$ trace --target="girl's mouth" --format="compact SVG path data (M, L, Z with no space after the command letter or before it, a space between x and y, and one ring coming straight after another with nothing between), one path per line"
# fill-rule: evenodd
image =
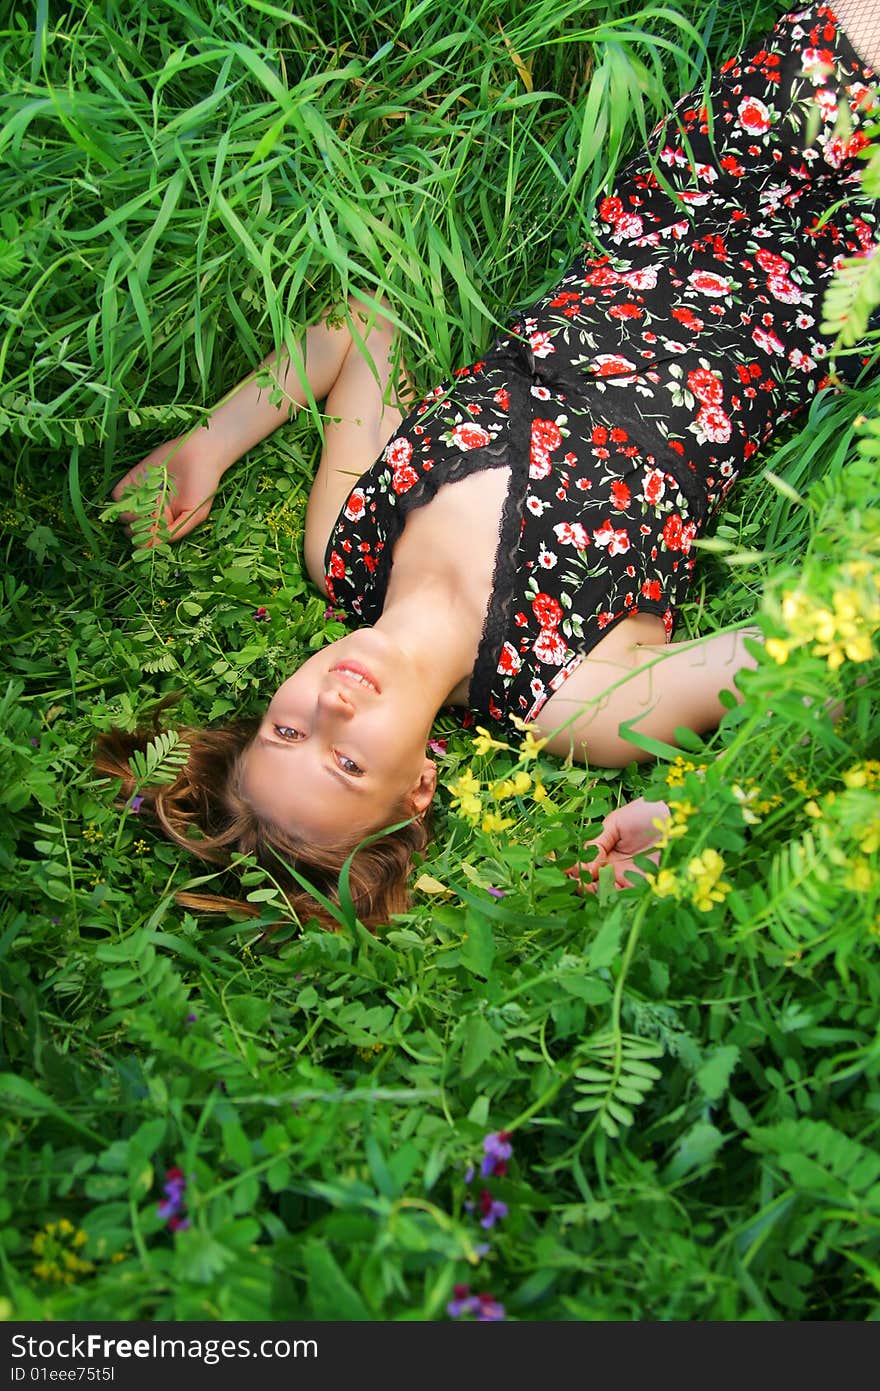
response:
M331 668L331 672L343 676L354 683L371 689L377 694L381 694L381 688L370 671L361 664L355 661L347 659L343 662L338 664Z

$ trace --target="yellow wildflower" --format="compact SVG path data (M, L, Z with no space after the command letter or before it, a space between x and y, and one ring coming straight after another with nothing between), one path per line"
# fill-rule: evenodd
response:
M814 800L808 800L804 806L804 812L810 817L814 819L821 819L823 815L822 807Z
M844 645L845 654L852 662L862 662L870 660L874 653L871 637L866 633L860 633L847 639Z
M541 802L545 801L548 795L547 790L543 784L537 780L532 791L532 797L535 802Z
M796 633L803 631L804 621L809 618L811 610L811 602L801 590L787 592L783 597L782 604L782 616L789 630Z
M874 760L866 760L850 768L841 776L846 787L852 789L863 788L874 789L880 782L880 761Z
M480 789L480 780L468 769L447 785L454 798L478 793Z
M714 903L721 903L732 887L720 878L724 868L724 858L714 849L709 848L690 860L687 867L688 874L692 881L691 896L696 907L703 911L709 911Z
M688 820L698 809L688 801L669 801L670 815L666 818L660 817L654 818L653 823L659 833L658 838L655 844L662 849L672 840L682 837L686 833Z
M466 794L458 799L459 810L464 818L475 824L479 818L482 811L482 804L478 796L471 794Z
M510 827L514 823L512 818L504 817L495 812L487 812L483 817L481 825L481 829L486 833L490 834L500 832Z
M685 775L689 772L695 771L702 772L705 765L698 765L679 756L670 763L665 780L668 786L683 786L685 779Z
M500 780L492 786L490 795L494 800L501 801L516 795L522 795L529 791L532 781L531 776L523 770L518 770L510 777Z
M82 1258L77 1252L88 1240L87 1235L82 1229L78 1229L65 1217L58 1221L48 1223L45 1228L34 1235L30 1250L41 1259L33 1266L32 1271L35 1277L47 1283L70 1284L79 1276L94 1273L94 1263Z
M880 848L880 817L874 817L859 835L859 847L862 852L867 855L875 854Z
M769 638L764 645L768 654L776 663L782 665L788 660L790 649L789 643L781 639L775 638Z
M447 785L453 797L452 806L457 805L463 817L472 823L476 823L482 813L482 803L479 795L480 789L480 782L469 769Z
M546 745L548 741L546 737L538 739L535 738L531 730L527 730L523 741L520 747L520 758L528 760L536 758Z
M502 741L496 740L485 728L477 726L477 734L473 741L474 752L478 755L485 755L492 749L508 749L509 745Z
M668 869L662 869L655 875L650 873L647 877L654 894L659 897L672 897L678 899L680 895L680 888L678 880L674 872Z
M850 872L844 881L846 886L859 893L869 892L873 886L875 875L868 861L861 858L851 862Z

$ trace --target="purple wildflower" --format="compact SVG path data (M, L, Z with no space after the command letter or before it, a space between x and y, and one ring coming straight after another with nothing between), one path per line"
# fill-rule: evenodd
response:
M493 1199L490 1193L486 1190L482 1190L479 1195L479 1203L481 1214L480 1225L485 1229L491 1229L497 1220L506 1217L508 1213L508 1205L501 1201Z
M325 608L323 616L325 620L335 620L340 621L344 619L345 615L344 611L335 609L330 604Z
M475 1173L475 1168L473 1164L469 1164L465 1172L464 1179L466 1184L469 1185L473 1180Z
M258 621L269 621L270 617L268 609L264 606L260 606L253 612L253 618Z
M507 1162L512 1154L512 1147L509 1142L510 1132L502 1130L495 1133L491 1133L485 1136L483 1141L484 1155L480 1170L482 1177L488 1177L492 1175L504 1177L507 1170Z
M33 747L39 747L40 742L38 738L32 736L29 740L30 745Z
M455 1284L453 1292L453 1298L447 1305L447 1312L450 1318L459 1318L465 1315L472 1315L476 1321L502 1321L506 1316L504 1307L489 1293L471 1294L469 1284Z
M428 749L440 756L445 756L447 749L447 739L433 739L428 741Z
M144 800L143 795L134 795L130 800L128 804L128 809L135 815L139 813Z
M186 1023L190 1024L196 1022L198 1017L196 1012L191 1011L187 1014L186 1019Z
M167 1197L158 1204L157 1212L159 1216L167 1221L168 1228L174 1231L186 1229L189 1225L189 1219L182 1215L186 1185L186 1178L181 1169L175 1166L166 1170L166 1183L162 1186Z
M487 891L490 895L496 898L505 898L505 891L492 886L488 886Z

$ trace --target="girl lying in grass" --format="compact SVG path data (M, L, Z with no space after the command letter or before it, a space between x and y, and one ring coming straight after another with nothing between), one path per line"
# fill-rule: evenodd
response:
M143 790L165 833L211 862L250 851L276 875L298 914L313 915L316 903L282 870L285 861L333 900L339 869L358 842L395 823L406 823L357 852L349 885L360 920L374 926L404 907L410 859L423 845L438 771L425 750L436 714L449 704L518 731L527 726L557 755L615 768L646 755L629 730L672 743L679 725L701 733L716 726L739 671L755 663L744 629L693 642L672 642L678 608L691 581L698 538L744 463L830 380L820 325L822 292L840 257L874 250L877 208L860 193L858 163L880 33L880 6L843 1L837 15L820 3L782 17L767 39L724 65L704 99L686 95L598 205L593 245L543 298L511 322L484 355L406 411L400 408L399 351L387 303L367 295L350 298L345 316L316 323L295 358L272 359L217 406L204 427L155 449L115 485L114 498L154 477L162 496L156 513L177 540L206 518L221 478L232 463L309 402L324 400L325 444L306 515L305 564L315 586L362 625L309 658L275 693L262 719L222 730L182 730L190 756L174 785ZM638 802L608 818L591 871L610 861L621 884L634 854L652 846L658 807ZM102 738L98 766L133 786L127 758L142 739L116 731Z

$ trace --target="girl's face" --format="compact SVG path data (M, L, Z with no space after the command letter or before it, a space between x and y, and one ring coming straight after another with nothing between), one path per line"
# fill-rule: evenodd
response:
M275 692L254 740L243 755L241 790L259 816L295 831L318 845L357 839L427 809L436 787L436 767L424 752L435 712L428 707L416 675L398 647L375 628L361 628L314 654Z

